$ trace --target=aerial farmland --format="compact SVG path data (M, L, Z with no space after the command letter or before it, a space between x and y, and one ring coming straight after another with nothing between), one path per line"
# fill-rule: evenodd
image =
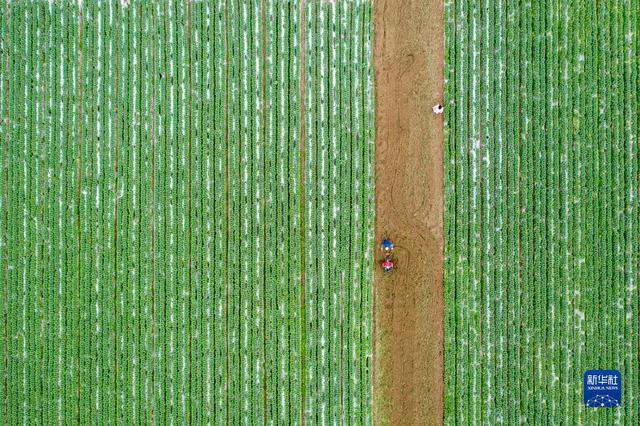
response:
M640 41L639 0L606 1L406 0L157 0L23 0L0 4L0 424L423 425L527 424L636 425L640 416L639 312L640 246Z
M373 120L371 4L367 2L320 3L282 2L35 2L9 2L2 5L1 113L2 123L2 335L0 373L3 383L0 424L136 424L140 423L249 424L266 422L282 424L371 423L373 160Z

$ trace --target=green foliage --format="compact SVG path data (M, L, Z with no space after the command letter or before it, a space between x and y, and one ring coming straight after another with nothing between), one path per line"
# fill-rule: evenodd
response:
M636 424L639 415L638 318L639 207L638 152L639 5L637 0L600 2L556 0L522 3L498 0L445 2L445 268L445 424L547 424ZM622 407L614 410L587 410L582 403L582 374L586 369L620 369L624 383Z
M4 2L0 7L0 381L0 424L165 424L310 424L345 421L371 425L372 375L373 108L371 3L363 0L336 3L301 1L111 1L75 2Z

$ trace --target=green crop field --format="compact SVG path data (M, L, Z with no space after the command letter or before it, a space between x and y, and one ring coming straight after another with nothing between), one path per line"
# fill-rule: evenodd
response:
M329 424L371 424L372 395L373 141L372 8L370 1L158 1L12 1L0 6L0 424Z
M640 367L638 363L639 185L640 2L636 1L547 0L530 2L451 0L445 1L445 204L445 424L638 424ZM622 400L619 409L591 409L582 404L582 374L589 369L615 369L622 372Z

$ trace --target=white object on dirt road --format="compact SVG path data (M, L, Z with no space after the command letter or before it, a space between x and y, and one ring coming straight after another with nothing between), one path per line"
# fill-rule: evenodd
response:
M441 104L437 104L433 106L432 109L435 114L442 114L444 110L444 106Z

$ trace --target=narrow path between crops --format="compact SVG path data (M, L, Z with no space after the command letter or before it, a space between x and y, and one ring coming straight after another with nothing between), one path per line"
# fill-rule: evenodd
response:
M378 266L375 273L374 411L377 424L422 424L435 425L443 422L443 173L442 159L443 145L442 116L433 114L432 105L442 102L443 86L443 20L442 3L434 0L394 2L382 0L376 3L374 24L375 28L374 61L376 76L376 242L387 236L400 246L397 251L398 269L390 275L384 275Z

